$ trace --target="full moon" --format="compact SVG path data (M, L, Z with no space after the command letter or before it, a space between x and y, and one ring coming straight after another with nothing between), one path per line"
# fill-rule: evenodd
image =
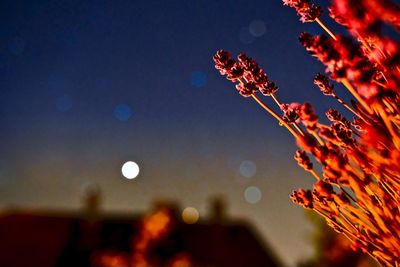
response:
M137 177L139 173L139 168L138 164L132 161L127 161L129 162L124 163L121 170L124 177L128 179L133 179Z

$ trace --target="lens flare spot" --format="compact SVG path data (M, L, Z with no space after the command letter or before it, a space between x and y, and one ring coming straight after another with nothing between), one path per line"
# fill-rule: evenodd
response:
M182 213L182 218L185 223L190 224L194 224L198 221L199 217L199 213L196 208L190 207L188 207L184 209Z
M249 160L246 160L241 162L239 169L241 175L248 178L253 177L256 173L257 170L256 165L255 163Z
M255 204L260 201L262 197L262 193L260 189L258 187L254 186L251 186L246 188L244 193L244 197L247 202L251 204Z
M265 34L266 30L266 26L264 22L265 21L259 20L254 20L250 23L249 28L249 32L255 37L260 37Z
M126 104L120 104L116 106L114 110L114 116L115 116L117 120L124 122L129 120L131 118L132 114L132 110L130 106Z

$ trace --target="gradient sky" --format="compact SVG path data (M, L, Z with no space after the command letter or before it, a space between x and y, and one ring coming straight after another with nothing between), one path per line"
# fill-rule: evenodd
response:
M316 102L319 115L334 102L319 93L312 83L314 73L324 70L316 60L308 56L297 40L299 33L305 30L312 33L322 32L315 24L300 24L293 10L283 6L279 0L264 0L128 1L84 1L80 0L36 1L3 0L0 4L0 155L0 202L3 207L14 206L34 208L79 209L82 184L97 183L104 193L104 209L135 212L148 209L153 198L160 197L178 199L184 206L193 206L206 218L209 198L216 195L226 196L231 217L244 217L254 223L262 235L275 249L284 262L291 264L310 255L309 238L310 228L301 209L290 202L289 193L301 186L310 186L314 179L299 168L292 157L296 148L291 136L250 99L242 98L230 83L214 69L212 57L216 50L223 48L236 54L242 51L255 58L280 88L279 97L285 102ZM124 180L119 169L126 160L135 160L141 167L140 176L134 180ZM245 201L244 192L250 186L257 186L262 192L262 199L254 205Z

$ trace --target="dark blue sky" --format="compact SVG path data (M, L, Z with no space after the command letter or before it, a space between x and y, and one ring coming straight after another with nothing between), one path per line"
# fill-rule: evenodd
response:
M334 102L321 95L312 83L314 73L323 70L322 66L307 54L297 41L300 31L321 32L316 25L300 23L293 10L283 6L279 0L197 1L77 1L14 1L3 0L0 4L0 142L0 200L3 205L46 208L78 208L81 185L94 182L103 189L105 210L146 210L155 197L177 198L184 206L194 206L206 217L208 197L222 194L229 203L232 216L249 218L289 264L309 254L306 236L308 232L302 209L291 204L288 196L292 189L311 184L312 178L301 171L292 158L296 148L290 135L252 101L239 96L233 86L214 69L212 57L216 50L223 48L234 53L243 52L256 59L280 88L279 97L285 102L316 102L320 114ZM124 180L120 173L121 163L132 159L141 165L141 175L133 181ZM254 205L245 201L244 193L252 185L262 192L262 199Z

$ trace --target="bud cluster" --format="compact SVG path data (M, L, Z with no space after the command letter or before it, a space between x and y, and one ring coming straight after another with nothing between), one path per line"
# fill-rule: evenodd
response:
M221 75L226 75L227 79L233 82L239 81L240 83L236 85L236 88L243 97L248 97L255 93L255 92L260 91L263 95L268 96L276 93L278 88L274 82L271 82L266 74L258 65L256 61L248 57L244 54L239 54L237 58L237 62L232 58L229 52L223 50L219 50L214 56L213 59L215 63L215 68L220 71Z

